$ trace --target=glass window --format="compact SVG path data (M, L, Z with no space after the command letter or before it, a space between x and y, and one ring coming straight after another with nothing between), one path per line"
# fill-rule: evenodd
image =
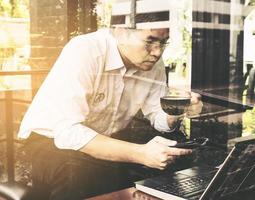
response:
M146 80L142 85L141 91L134 96L136 88L125 98L139 98L151 83L164 85L167 90L176 91L180 90L199 93L202 97L204 106L202 112L189 118L185 117L177 130L190 139L202 136L211 138L220 143L226 143L230 140L237 137L248 137L255 134L255 112L253 108L255 101L255 1L239 0L160 0L156 1L148 0L102 0L98 1L80 0L42 0L19 0L15 1L5 0L0 2L0 160L0 168L7 165L6 157L2 158L6 151L6 134L16 136L20 122L34 95L53 66L66 44L74 37L103 29L118 30L126 30L128 34L120 35L128 42L131 37L133 42L129 42L130 58L136 59L150 52L160 52L160 56L150 56L151 60L145 60L144 66L149 66L160 57L161 65L165 76L159 80L142 76L136 70L129 72L128 76L137 75L140 82ZM140 108L144 105L144 100L133 105L120 107L121 111L131 115L133 120L125 120L128 130L134 130L134 138L140 142L156 133ZM153 36L147 37L133 37L132 33L147 30L152 30L167 29L169 37L158 38ZM13 177L13 172L5 168L4 172ZM7 175L0 175L0 181L6 181ZM15 145L19 148L22 144L14 140ZM132 113L126 112L126 107L131 108ZM110 102L105 97L105 105ZM117 52L127 50L118 48ZM114 120L107 125L116 123ZM105 96L99 95L99 100ZM132 64L124 61L125 65ZM152 90L150 94L159 90ZM160 96L156 99L160 102ZM116 110L109 107L111 111ZM143 72L147 70L139 69Z

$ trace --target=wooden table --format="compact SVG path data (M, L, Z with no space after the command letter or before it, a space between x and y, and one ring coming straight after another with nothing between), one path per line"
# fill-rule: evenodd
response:
M87 199L88 200L146 200L159 200L159 198L154 197L150 195L149 195L137 190L136 188L132 187L133 188L129 188L121 190L107 194L102 195L94 197Z

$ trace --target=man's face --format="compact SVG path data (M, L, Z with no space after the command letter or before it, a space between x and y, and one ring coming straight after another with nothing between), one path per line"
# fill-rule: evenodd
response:
M130 67L145 71L151 70L154 65L158 61L162 54L166 45L166 43L169 37L169 29L163 28L165 29L157 29L135 30L128 30L129 32L125 34L125 35L120 42L119 49L124 62L127 67Z

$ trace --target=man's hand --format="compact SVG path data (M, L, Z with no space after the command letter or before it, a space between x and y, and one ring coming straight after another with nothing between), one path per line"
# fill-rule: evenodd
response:
M185 114L181 114L183 115L175 115L177 116L173 115L167 115L167 121L168 125L171 130L171 131L175 130L177 126L184 118Z
M189 118L190 117L195 116L201 113L203 105L202 101L201 100L201 95L197 93L190 92L186 92L183 94L190 95L191 97L191 101L190 106L188 106L184 114L180 115L168 115L167 118L167 122L170 129L173 130L177 127L178 123L180 123L184 118L185 117Z
M145 165L149 167L163 170L178 157L182 155L191 154L192 150L178 148L168 147L175 145L176 141L169 140L159 136L155 137L146 144L137 144L115 139L99 134L94 138L79 151L81 151L95 158L104 160L122 162L126 162L137 163Z
M172 146L176 144L176 141L166 139L162 137L156 136L146 144L141 147L141 151L143 152L139 155L143 155L141 163L147 166L152 168L156 168L162 170L164 169L178 157L182 155L186 155L192 153L192 150L184 149L170 147L168 146Z
M196 93L191 92L191 104L188 108L186 113L186 117L189 117L187 118L200 114L202 110L203 104L201 100L201 95Z

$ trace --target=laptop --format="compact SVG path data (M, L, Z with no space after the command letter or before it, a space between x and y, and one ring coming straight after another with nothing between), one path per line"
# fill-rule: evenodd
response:
M195 167L183 170L170 174L166 174L136 182L135 181L135 186L138 190L156 197L167 200L184 200L188 199L193 200L197 199L202 200L218 200L233 196L238 193L246 194L250 191L255 191L255 139L253 139L236 143L221 166L219 168L201 167ZM247 199L246 197L241 199Z

